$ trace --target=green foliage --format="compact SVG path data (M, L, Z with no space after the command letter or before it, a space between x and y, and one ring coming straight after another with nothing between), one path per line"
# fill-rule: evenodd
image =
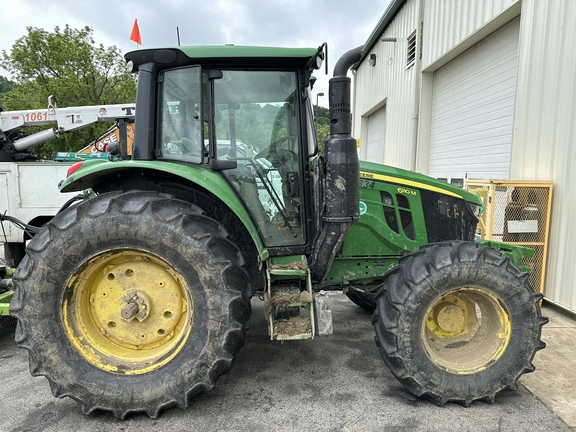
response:
M13 88L14 82L5 77L0 75L0 107L2 107L2 103L4 94L8 92Z
M323 107L319 106L314 106L315 113L317 120L317 124L322 125L330 125L330 117L329 110Z
M68 25L63 29L56 27L51 33L39 28L27 27L28 34L16 41L9 52L2 51L3 66L12 74L16 82L10 91L4 94L4 110L16 110L46 108L48 96L55 95L59 107L126 103L135 102L136 84L134 76L127 72L120 50L115 46L106 48L101 44L96 46L92 36L93 30L87 26L81 29L72 29ZM33 150L40 156L48 156L54 151L73 151L78 150L95 139L109 128L108 123L85 129L72 134L62 134L59 139L38 146ZM34 133L32 129L26 133Z
M256 152L268 147L270 144L287 135L286 124L286 107L273 104L243 104L241 108L235 111L236 127L236 138L246 144L253 147ZM314 106L317 117L316 130L317 141L320 151L322 151L324 141L328 138L330 131L329 109ZM217 139L229 139L229 115L227 105L219 105L218 108L220 112L219 119L216 126L216 133ZM207 129L205 133L207 137Z
M236 138L246 144L253 147L255 151L259 151L269 146L270 143L286 136L286 109L284 105L280 106L273 104L242 104L239 109L235 110L235 116ZM216 129L217 139L229 139L229 113L226 105L219 105L221 121L217 122Z
M317 124L316 132L318 147L321 154L323 152L323 148L324 142L328 137L330 133L330 126L325 124Z
M323 107L319 106L314 106L315 113L316 117L316 136L319 150L322 154L323 150L323 146L324 142L328 137L330 133L330 119L329 110Z

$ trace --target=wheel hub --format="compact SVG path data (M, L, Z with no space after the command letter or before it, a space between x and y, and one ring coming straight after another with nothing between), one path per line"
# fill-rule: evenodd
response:
M474 302L471 301L469 297L460 293L451 293L441 297L428 312L426 324L428 331L432 333L438 338L452 338L459 335L467 334L475 329L477 322Z
M449 372L457 374L472 374L487 368L502 356L510 340L510 322L507 311L494 295L488 290L472 287L464 287L455 290L441 297L428 309L422 331L422 338L425 350L433 362Z
M147 252L122 250L103 254L89 260L69 282L63 308L65 329L71 342L87 361L104 370L133 374L143 373L161 366L178 353L192 328L193 311L190 305L192 300L184 280L165 262Z
M449 304L441 307L436 319L441 329L445 331L451 333L456 331L461 328L464 322L465 312L455 305Z
M122 319L126 322L130 322L135 319L141 322L147 318L150 312L150 302L145 294L142 293L135 290L131 290L122 296L123 306L120 313Z

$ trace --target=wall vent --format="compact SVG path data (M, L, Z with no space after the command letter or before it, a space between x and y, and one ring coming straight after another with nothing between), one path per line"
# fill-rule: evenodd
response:
M416 29L407 39L408 43L407 53L407 57L406 70L415 64L416 56Z

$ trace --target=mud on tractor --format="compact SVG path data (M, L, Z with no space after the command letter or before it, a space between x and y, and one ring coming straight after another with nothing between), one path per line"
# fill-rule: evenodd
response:
M27 254L14 275L15 290L10 311L18 320L15 341L29 352L31 374L47 377L55 396L75 398L86 414L100 408L120 418L140 410L155 418L167 406L187 407L192 396L209 391L238 355L250 323L252 296L264 297L271 340L304 339L331 333L331 312L322 291L344 290L351 300L372 313L377 346L387 366L410 392L440 405L451 401L467 406L476 400L492 402L499 391L516 388L519 376L534 369L532 358L545 345L539 338L545 320L539 310L540 295L532 290L519 260L532 252L512 245L473 241L482 201L470 193L424 175L358 160L356 142L351 136L350 87L349 68L360 59L361 47L347 52L336 64L329 88L330 134L320 155L315 139L310 80L324 58L324 45L317 49L226 46L208 46L137 50L126 55L129 67L138 74L135 138L131 157L120 154L111 160L90 159L72 166L60 187L62 192L89 190L89 198L60 212L28 243Z

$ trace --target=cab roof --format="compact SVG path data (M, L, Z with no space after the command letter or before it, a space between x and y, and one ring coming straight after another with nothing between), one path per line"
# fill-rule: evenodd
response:
M126 61L132 61L136 71L139 65L151 62L156 64L162 69L176 67L189 64L215 65L228 64L267 64L302 65L307 63L318 51L314 48L295 48L258 46L212 45L205 45L201 46L186 46L137 50L125 54Z
M272 57L291 58L303 58L307 59L311 57L316 53L316 49L312 48L295 48L277 47L255 46L245 46L226 45L222 46L189 46L180 48L188 57L193 58L247 57L258 58L268 58Z

